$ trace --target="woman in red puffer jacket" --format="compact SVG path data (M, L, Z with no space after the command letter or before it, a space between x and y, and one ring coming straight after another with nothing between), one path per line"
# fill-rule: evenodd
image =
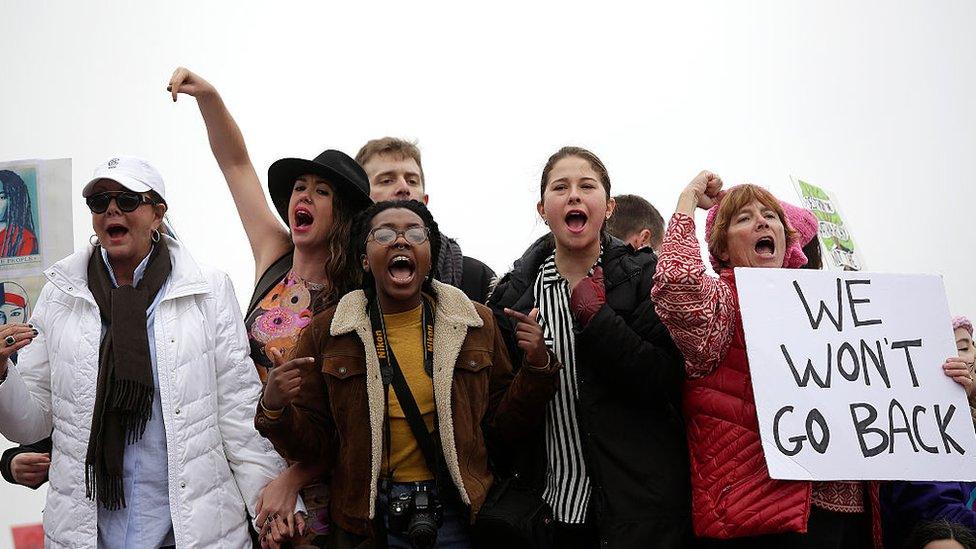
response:
M801 249L815 234L817 223L810 212L787 205L790 215L771 193L754 185L740 185L723 194L719 177L703 171L682 193L664 240L651 294L658 313L686 358L686 379L683 400L691 459L693 514L695 535L711 539L705 543L721 547L859 548L880 547L880 522L876 518L877 490L862 482L825 482L770 480L762 449L735 283L733 267L799 268L808 261ZM712 262L720 278L707 277L695 233L694 214L696 207L710 208L706 232Z

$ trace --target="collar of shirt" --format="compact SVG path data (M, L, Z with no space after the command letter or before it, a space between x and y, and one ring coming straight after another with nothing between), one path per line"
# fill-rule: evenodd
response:
M547 288L552 286L565 280L559 272L556 266L555 255L555 250L543 263L541 269L543 286ZM601 245L600 254L595 262L588 271L588 276L592 275L595 268L602 264L603 248Z
M132 285L137 286L143 276L148 265L148 263L154 249L154 245L145 257L137 266L134 271ZM107 267L110 279L115 287L119 286L106 250L102 247L99 247L104 263Z

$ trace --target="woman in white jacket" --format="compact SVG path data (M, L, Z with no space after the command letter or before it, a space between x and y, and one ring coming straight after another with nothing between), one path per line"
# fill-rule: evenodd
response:
M166 208L163 181L151 164L132 157L116 157L99 167L84 191L98 243L55 264L45 273L49 281L42 290L30 325L7 325L0 330L0 432L11 440L28 444L51 434L53 442L44 528L48 547L249 547L245 508L254 516L260 489L283 469L284 463L252 425L261 386L250 359L248 342L231 283L224 273L197 264L178 241L159 232ZM13 366L7 358L19 350L18 364Z

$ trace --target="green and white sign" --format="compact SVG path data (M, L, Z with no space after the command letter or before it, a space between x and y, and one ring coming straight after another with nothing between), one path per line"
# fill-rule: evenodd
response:
M845 223L835 196L830 192L820 187L796 178L791 178L801 198L803 206L812 211L819 221L818 235L823 248L825 263L839 269L858 271L864 268L862 260L848 227Z

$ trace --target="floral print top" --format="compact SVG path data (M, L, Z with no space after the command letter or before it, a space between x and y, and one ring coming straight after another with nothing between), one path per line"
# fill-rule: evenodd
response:
M307 282L290 272L274 287L266 295L246 320L251 349L251 356L257 368L261 381L265 383L273 364L269 350L277 347L286 357L295 346L302 329L310 323L313 315L313 305L322 289L321 285Z

